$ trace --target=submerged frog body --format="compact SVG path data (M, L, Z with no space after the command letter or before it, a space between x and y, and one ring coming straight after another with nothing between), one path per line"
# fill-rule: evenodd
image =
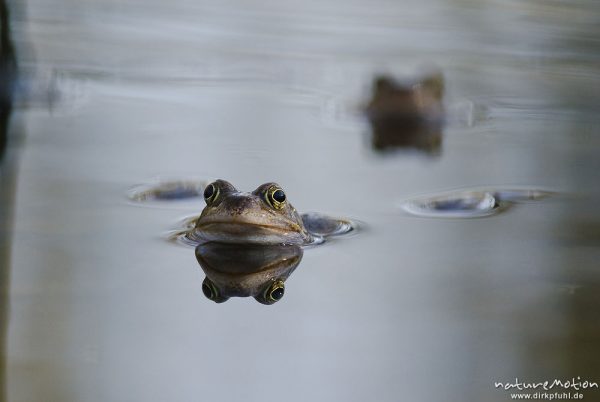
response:
M265 183L250 193L240 192L230 183L224 180L218 180L205 187L204 196L207 205L195 223L194 234L200 243L213 242L245 244L254 244L273 245L277 244L302 245L312 243L315 238L306 228L302 218L288 200L286 195L282 188L276 183Z

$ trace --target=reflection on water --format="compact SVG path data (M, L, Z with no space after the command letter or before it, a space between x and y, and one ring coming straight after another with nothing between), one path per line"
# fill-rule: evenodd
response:
M435 71L415 80L404 83L400 83L388 76L379 76L374 81L372 99L367 108L367 115L372 127L372 138L371 142L374 149L379 151L397 148L413 148L431 154L436 154L440 152L442 140L443 110L444 80L441 72Z
M262 304L272 304L278 301L283 297L285 288L284 283L298 265L302 259L303 251L299 246L245 245L214 243L207 243L196 246L196 258L206 275L201 289L206 297L218 303L224 302L231 297L253 297Z

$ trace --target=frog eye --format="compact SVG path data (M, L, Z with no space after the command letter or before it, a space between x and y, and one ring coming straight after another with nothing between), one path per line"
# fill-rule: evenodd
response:
M285 290L283 281L280 280L273 283L265 292L264 299L270 304L274 303L278 301L283 297Z
M207 278L205 278L202 285L202 290L204 294L207 298L211 300L215 300L218 296L218 291L214 284Z
M217 198L219 194L219 190L218 186L214 183L212 183L207 186L206 187L203 194L206 202L208 204L212 202Z
M267 190L266 195L266 199L269 205L276 209L281 209L285 206L286 198L285 192L280 188L276 186L272 186Z
M221 303L229 299L221 295L218 289L211 280L206 277L203 282L202 287L203 294L209 299L217 303Z

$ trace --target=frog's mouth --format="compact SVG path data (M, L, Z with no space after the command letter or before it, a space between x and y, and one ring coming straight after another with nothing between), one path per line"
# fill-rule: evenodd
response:
M195 236L204 242L216 242L248 244L304 244L309 240L309 236L305 230L299 225L292 222L282 222L279 224L270 224L246 218L234 218L220 217L210 218L206 217L198 220L195 229Z

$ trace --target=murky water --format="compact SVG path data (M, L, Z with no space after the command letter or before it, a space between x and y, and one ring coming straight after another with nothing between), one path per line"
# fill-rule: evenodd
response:
M292 2L112 1L30 0L12 3L13 32L22 77L11 127L10 160L18 160L12 178L3 179L2 271L6 329L4 384L6 401L278 400L393 401L507 401L510 393L494 388L494 381L538 381L579 377L600 382L600 265L599 117L600 97L600 10L594 1L408 1ZM193 249L165 241L186 217L197 215L205 205L192 185L182 194L171 188L138 204L128 197L139 184L162 182L160 178L185 182L223 178L246 190L276 180L300 212L316 211L365 223L360 232L304 251L301 263L285 283L285 298L269 307L241 297L216 305L203 295L203 275ZM368 102L374 76L408 76L424 65L434 65L444 73L446 122L434 157L410 148L382 154L372 149L369 123L361 111ZM483 219L434 219L408 215L401 207L403 201L469 188L544 189L564 196L523 203ZM600 390L587 390L585 400L600 399Z

